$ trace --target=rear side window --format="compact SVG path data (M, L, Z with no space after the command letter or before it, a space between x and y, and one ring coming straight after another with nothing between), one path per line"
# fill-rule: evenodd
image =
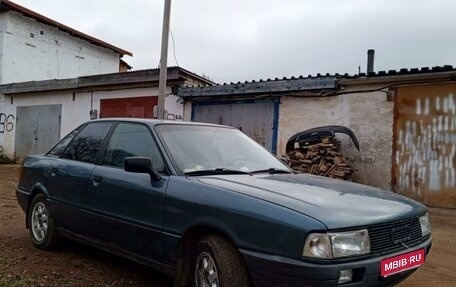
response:
M60 141L60 142L47 153L48 156L57 157L58 157L62 156L67 146L71 141L79 132L81 130L82 126L80 126L74 130Z
M103 165L121 168L124 168L124 161L126 157L136 156L147 157L151 158L154 168L159 172L164 172L164 162L159 150L153 138L149 129L145 126L141 124L120 123L113 132L108 144L103 160Z
M108 122L98 122L94 123L90 123L84 127L80 133L70 142L64 152L62 157L68 159L85 162L94 163L96 159L101 146L106 135L111 127L112 123Z

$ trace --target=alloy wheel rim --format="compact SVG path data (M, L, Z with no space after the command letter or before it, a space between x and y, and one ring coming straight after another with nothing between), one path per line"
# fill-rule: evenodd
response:
M32 231L34 236L37 241L43 241L46 235L48 228L48 216L47 211L45 206L42 202L38 202L34 207L32 211L31 221L31 225Z
M217 268L215 262L209 253L204 252L199 255L195 270L195 287L218 287L219 285L218 275Z

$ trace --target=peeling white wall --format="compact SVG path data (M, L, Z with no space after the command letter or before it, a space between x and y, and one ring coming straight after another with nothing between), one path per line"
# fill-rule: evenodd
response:
M186 100L188 101L185 101L184 106L183 117L184 121L191 121L192 109L192 102L190 100Z
M4 52L3 54L4 48L4 44L3 46L4 41L5 33L7 29L7 22L8 24L7 18L5 13L0 13L0 84L3 83L3 64Z
M296 133L312 128L327 125L341 125L351 128L359 140L360 146L359 152L346 134L336 134L342 143L341 149L344 155L349 158L353 165L355 172L353 177L355 182L366 184L388 190L391 190L391 180L393 129L393 102L387 101L385 92L358 92L359 90L376 89L374 85L368 86L359 86L347 88L345 92L358 91L354 93L330 97L304 97L282 96L280 101L278 135L277 144L277 154L281 155L285 153L287 140ZM190 121L192 112L192 101L187 100L184 107L184 120Z
M353 178L355 182L361 183L389 190L391 189L391 180L393 129L393 102L387 101L385 92L364 92L348 94L325 98L309 98L285 96L281 98L279 118L278 143L277 149L279 155L285 153L286 144L289 138L299 132L312 128L327 125L339 125L346 126L353 130L360 143L360 151L356 150L348 136L341 134L336 135L342 142L341 150L351 161L355 170ZM362 90L366 87L351 88ZM370 85L369 89L375 88Z
M100 103L101 99L109 99L139 97L158 96L158 87L149 88L141 88L121 89L110 91L75 92L73 101L73 91L47 92L11 95L5 96L0 94L0 145L7 156L13 159L15 150L15 127L16 111L18 106L26 106L47 105L62 104L61 121L61 137L63 137L79 125L90 120L90 109L97 109L100 114ZM167 87L167 96L165 102L165 109L177 119L182 119L183 115L183 106L179 98L171 93L171 87ZM13 102L11 105L11 97Z
M0 14L0 64L0 84L16 82L33 81L52 79L74 78L79 76L119 72L120 55L111 50L94 45L86 41L59 30L55 27L50 26L37 22L33 19L13 11Z
M278 143L277 150L279 155L285 154L286 144L290 137L299 132L312 128L327 125L349 125L349 117L343 116L348 113L349 104L343 100L343 97L313 98L294 97L286 96L281 97L279 116Z
M173 94L167 94L165 98L165 111L167 115L167 119L172 120L183 120L184 118L184 112L183 99Z

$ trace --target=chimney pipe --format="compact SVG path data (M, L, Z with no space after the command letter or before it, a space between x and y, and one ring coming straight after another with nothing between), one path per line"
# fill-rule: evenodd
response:
M374 60L375 50L373 49L369 49L367 52L368 56L367 61L367 74L373 73L374 71Z

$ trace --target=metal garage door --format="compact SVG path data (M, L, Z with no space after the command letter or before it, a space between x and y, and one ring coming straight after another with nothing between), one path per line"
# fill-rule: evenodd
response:
M148 118L153 118L153 108L157 105L158 101L158 97L153 96L149 97L122 98L118 99L102 99L100 103L100 117L103 118L115 117Z
M42 106L18 106L17 109L15 143L15 157L22 158L29 154L38 154L47 152L48 150L60 140L61 105L44 105Z
M395 190L400 193L419 200L429 206L456 208L456 84L437 84L433 85L427 85L404 87L399 87L397 91L395 135L396 139L394 175Z
M201 122L212 123L237 127L253 139L274 153L276 152L279 100L253 101L243 101L228 101L194 102L192 109L192 121Z

